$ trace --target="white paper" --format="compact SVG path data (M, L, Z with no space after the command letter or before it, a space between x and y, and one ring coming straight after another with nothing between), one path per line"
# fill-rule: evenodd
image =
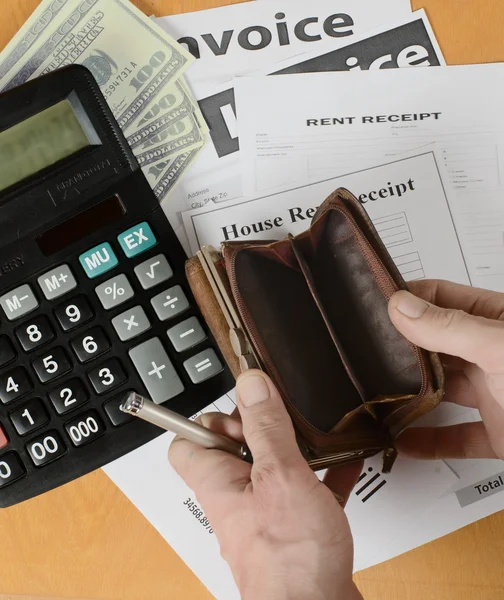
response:
M165 434L103 468L105 472L154 526L218 600L239 600L240 596L228 566L221 557L217 540L205 523L205 517L189 510L188 500L198 505L191 490L187 487L170 466L167 459L167 451L173 435ZM416 516L420 516L431 503L439 498L446 488L453 485L456 476L441 462L422 463L398 459L391 475L382 475L379 456L366 460L362 476L350 499L346 510L355 539L355 566L356 570L369 561L369 557L377 554L382 547L393 540ZM234 392L222 398L206 410L218 410L229 413L235 408Z
M436 144L443 159L440 164L448 190L452 210L473 285L504 291L504 222L502 172L503 165L504 123L502 116L504 101L504 64L420 69L391 69L384 71L296 75L281 77L241 78L234 80L238 110L248 116L240 122L240 138L245 194L250 195L314 181L352 169L359 165L380 162L395 155Z
M222 241L252 239L281 239L290 233L294 235L306 229L315 208L338 187L346 187L361 199L403 277L408 281L425 277L448 279L465 284L470 282L454 228L445 192L439 174L438 164L434 152L427 152L418 156L396 160L384 165L361 170L347 175L238 203L227 203L184 213L184 220L193 253L197 252L202 245L219 246ZM376 194L378 200L370 201L368 196ZM388 196L379 199L379 191Z

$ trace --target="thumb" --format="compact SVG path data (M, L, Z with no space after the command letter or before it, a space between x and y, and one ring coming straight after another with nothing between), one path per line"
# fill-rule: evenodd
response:
M469 362L476 364L485 371L494 373L502 370L504 366L504 322L474 316L460 310L440 308L421 299L406 291L399 291L392 296L388 305L390 319L399 332L416 345L428 350L460 357Z
M249 370L239 377L237 383L237 402L242 420L243 433L254 460L254 467L259 469L289 466L305 463L297 444L293 425L278 391L268 376L257 370Z

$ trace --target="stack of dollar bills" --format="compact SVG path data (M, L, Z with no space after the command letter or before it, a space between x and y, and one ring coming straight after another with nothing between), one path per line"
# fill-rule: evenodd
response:
M154 191L160 202L165 199L202 148L207 138L208 129L199 109L183 77L183 73L193 61L193 57L156 24L127 0L43 0L33 14L0 55L0 91L5 91L29 80L70 64L81 64L92 72Z

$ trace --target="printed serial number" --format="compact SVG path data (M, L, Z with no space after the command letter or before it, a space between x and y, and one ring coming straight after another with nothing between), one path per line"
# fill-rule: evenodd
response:
M190 498L189 498L183 503L187 508L204 528L209 532L207 533L214 534L213 530L208 519L198 505Z

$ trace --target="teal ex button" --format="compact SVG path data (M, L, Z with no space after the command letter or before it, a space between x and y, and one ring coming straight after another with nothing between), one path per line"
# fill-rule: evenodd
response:
M146 222L142 222L119 235L117 238L122 249L127 257L130 258L134 257L144 252L154 246L158 242L148 223Z
M93 279L109 271L118 265L118 260L112 248L108 242L106 242L95 247L80 255L79 260L88 278Z

